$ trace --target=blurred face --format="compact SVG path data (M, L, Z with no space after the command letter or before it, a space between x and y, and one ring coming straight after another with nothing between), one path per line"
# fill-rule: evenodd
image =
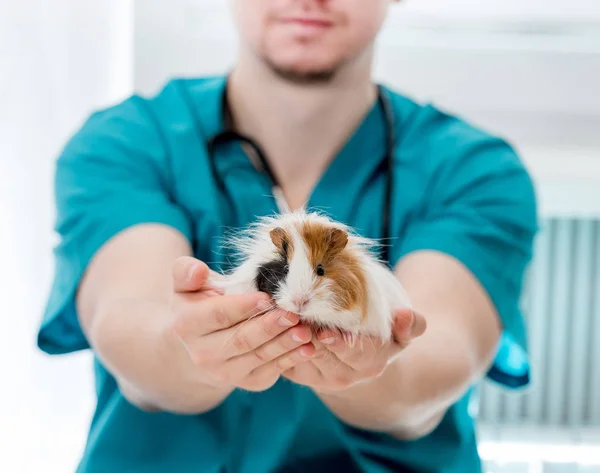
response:
M312 82L329 80L345 64L354 60L369 50L385 19L387 8L393 0L232 0L235 20L241 39L247 48L281 76L296 82Z

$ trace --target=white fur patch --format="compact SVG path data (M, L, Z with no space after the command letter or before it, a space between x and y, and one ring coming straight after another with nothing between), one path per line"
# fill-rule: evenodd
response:
M364 238L354 233L350 228L323 215L316 213L308 214L301 210L277 216L264 217L229 241L228 245L241 254L242 264L232 272L226 275L225 281L215 281L215 285L223 288L227 294L256 291L254 280L259 266L278 258L277 249L271 240L269 233L273 228L282 227L292 237L293 247L293 255L289 265L289 272L274 300L281 309L293 311L293 299L299 296L308 297L309 301L300 315L308 321L349 332L355 335L367 334L387 340L390 336L393 310L404 307L410 307L410 300L394 274L371 253L379 246L376 241ZM339 228L349 233L349 241L344 251L351 251L361 261L367 282L368 311L366 319L361 322L360 310L341 312L334 309L333 294L327 281L318 288L316 286L317 276L310 263L305 242L296 229L296 225L307 220Z

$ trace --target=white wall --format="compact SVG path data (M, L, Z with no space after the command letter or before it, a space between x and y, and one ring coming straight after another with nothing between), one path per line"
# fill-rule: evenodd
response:
M0 393L0 471L21 473L37 471L58 472L73 471L85 438L93 404L93 389L89 355L49 359L35 349L35 337L51 279L54 212L52 196L53 163L58 151L68 136L93 109L111 103L131 91L131 15L127 15L131 3L124 0L83 1L79 0L0 0L0 371L2 378Z
M441 17L456 20L472 19L479 21L483 19L495 22L509 19L512 23L525 20L536 21L554 19L573 21L594 19L600 19L600 11L597 0L457 0L451 1L443 0L404 0L403 13L413 17L421 15Z

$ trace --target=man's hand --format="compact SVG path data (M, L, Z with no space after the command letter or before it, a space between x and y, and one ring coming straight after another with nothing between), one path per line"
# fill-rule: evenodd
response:
M389 342L366 336L361 336L352 344L348 344L340 332L328 329L316 334L313 338L313 342L316 348L316 352L309 363L303 363L287 370L283 375L296 383L312 387L316 392L341 394L346 390L357 384L370 381L382 375L386 369L416 337L422 336L426 329L426 322L423 316L407 308L394 312L393 339Z
M414 316L408 311L398 311L394 328L395 342L381 347L366 340L358 341L355 348L346 347L339 338L331 346L317 341L317 359L290 370L284 374L297 382L310 385L317 396L339 419L347 424L368 430L384 432L401 439L416 439L428 434L441 422L449 407L464 395L468 388L481 378L490 365L496 350L500 329L493 305L474 276L456 260L439 252L421 251L412 253L401 260L395 272L408 294L415 312ZM315 338L322 340L332 334L326 333Z
M263 390L274 384L282 372L307 359L314 351L310 331L305 327L296 327L299 317L276 310L255 318L265 310L257 304L267 298L265 294L257 293L225 297L207 283L209 269L205 264L191 257L192 250L186 239L176 231L160 225L147 224L136 226L115 236L100 249L91 263L78 292L78 315L85 333L99 359L116 380L123 395L133 404L145 410L190 414L201 414L218 406L235 387L251 390Z
M174 296L171 304L172 316L168 328L185 347L193 365L206 375L206 383L218 389L230 390L237 388L253 391L261 391L270 388L279 378L282 372L300 365L314 356L315 348L310 343L312 334L307 327L297 326L299 322L298 315L275 309L267 294L257 293L224 296L206 281L210 271L204 263L189 257L184 257L177 260L174 267Z

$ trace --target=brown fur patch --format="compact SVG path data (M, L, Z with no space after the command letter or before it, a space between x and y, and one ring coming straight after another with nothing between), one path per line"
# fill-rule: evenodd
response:
M329 243L329 248L328 253L334 256L341 252L347 245L348 241L348 237L347 233L342 230L336 228L332 228L327 233L327 239Z
M326 266L326 276L330 278L334 283L332 289L341 310L350 310L357 306L361 307L360 308L363 320L367 314L367 296L366 279L363 271L356 257L347 251L343 251Z
M357 306L361 309L362 318L366 317L367 311L367 296L366 279L357 259L351 252L347 250L348 236L346 232L340 229L313 222L307 222L300 225L300 233L308 248L308 257L311 265L315 271L319 264L323 265L325 272L325 277L332 281L332 289L339 310L350 310Z
M311 265L316 268L318 264L326 264L335 258L346 246L348 239L347 234L343 231L336 228L326 226L320 223L308 222L300 224L299 231L308 249L308 255Z
M293 243L292 239L288 233L281 227L278 227L270 231L270 236L271 240L288 262L290 261L293 254Z

